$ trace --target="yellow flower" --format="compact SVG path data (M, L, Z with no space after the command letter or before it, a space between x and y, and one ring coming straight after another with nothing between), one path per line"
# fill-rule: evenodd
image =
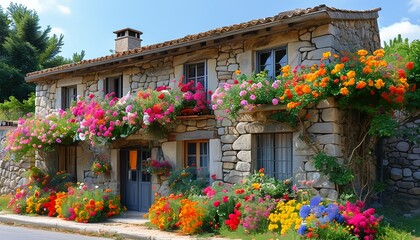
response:
M382 79L377 79L379 80L375 80L375 82L374 86L378 89L380 89L385 86L385 84Z
M356 76L356 72L352 70L350 71L346 74L348 78L354 78Z
M365 50L363 49L359 50L358 50L357 54L360 56L365 56L369 53Z
M254 189L259 190L261 188L261 184L259 183L253 183L252 186Z
M327 59L328 58L331 56L331 52L327 51L329 52L324 52L323 54L323 58Z
M236 75L240 75L241 73L241 72L238 68L235 72Z

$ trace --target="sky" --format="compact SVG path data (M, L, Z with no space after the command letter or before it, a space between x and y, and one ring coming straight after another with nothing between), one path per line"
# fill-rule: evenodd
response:
M292 1L280 0L262 0L256 1L246 0L114 0L16 0L12 2L22 4L35 11L39 14L41 28L45 29L49 25L52 29L52 33L64 35L64 45L60 54L68 59L75 53L85 49L86 54L85 59L90 59L112 54L115 44L115 35L113 31L128 27L142 31L142 46L158 43L217 28L261 18L274 16L280 12L301 8L315 7L321 4L325 4L330 7L349 10L368 10L376 8L381 8L378 21L382 45L395 37L400 33L402 37L411 40L420 39L420 0L326 0L322 1L314 0L296 0ZM12 1L0 0L1 8L6 9Z

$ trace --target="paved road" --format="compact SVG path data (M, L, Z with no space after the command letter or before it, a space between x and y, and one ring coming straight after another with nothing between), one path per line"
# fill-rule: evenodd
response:
M48 231L22 227L18 227L5 225L0 225L0 239L3 240L111 240L108 238L92 237L75 234L58 232Z

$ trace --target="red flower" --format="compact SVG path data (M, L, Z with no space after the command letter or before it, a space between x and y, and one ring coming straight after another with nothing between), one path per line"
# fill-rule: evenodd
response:
M234 82L234 84L238 84L239 82L239 81L235 79Z
M414 62L407 62L405 67L406 67L407 70L412 70L414 67Z
M228 196L223 196L222 199L224 203L228 202Z
M406 74L404 70L402 69L398 69L398 73L400 78L406 78Z
M218 207L220 205L220 201L218 200L214 202L213 203L214 207Z
M213 180L216 180L216 174L212 174L211 177Z
M165 95L166 94L162 93L157 97L160 99L164 99Z

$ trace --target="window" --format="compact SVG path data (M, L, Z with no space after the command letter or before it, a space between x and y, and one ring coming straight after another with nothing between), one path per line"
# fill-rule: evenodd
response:
M269 177L273 177L279 180L284 180L292 177L292 133L271 133L269 134L259 134L255 136L256 142L256 170L264 168L266 173Z
M256 67L257 73L258 73L262 71L266 71L269 78L274 79L281 73L281 68L287 65L287 53L286 48L282 48L278 49L274 49L257 52L257 69Z
M197 169L197 175L202 177L207 178L209 174L209 151L208 146L209 148L208 140L197 140L195 141L187 141L185 144L185 156L186 154L184 165L189 167L196 167Z
M63 87L62 90L62 95L61 108L64 109L70 108L72 102L77 100L77 87L75 86L69 86L67 87Z
M122 76L117 76L119 77L106 78L105 81L105 94L115 93L114 94L115 97L120 98L123 96L123 85Z
M70 174L76 181L77 174L76 167L77 167L76 163L77 155L77 146L58 146L57 156L58 160L59 161L54 161L56 162L56 166L55 167L57 171L64 171Z
M185 66L185 82L187 83L191 81L194 81L195 85L197 85L197 83L201 83L204 88L204 89L207 93L207 75L206 66L205 62L201 62L199 63L189 64Z

